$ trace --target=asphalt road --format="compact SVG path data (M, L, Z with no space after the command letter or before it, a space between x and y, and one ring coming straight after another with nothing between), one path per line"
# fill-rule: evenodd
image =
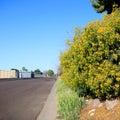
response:
M0 80L0 120L36 120L37 117L41 111L52 88L54 83L55 83L55 79L49 78L41 78L39 79L34 79L16 80Z

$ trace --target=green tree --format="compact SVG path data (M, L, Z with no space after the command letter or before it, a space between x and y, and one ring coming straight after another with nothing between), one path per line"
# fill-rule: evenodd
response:
M37 69L33 72L36 74L44 74L39 70L41 69Z
M54 75L54 71L50 69L50 70L47 71L47 75L49 76L53 76Z
M14 68L10 69L12 70L16 70L14 71L19 72L19 70Z
M107 11L108 15L109 13L110 15L113 10L113 5L117 6L115 7L120 7L120 0L90 0L92 4L92 5L98 13L103 13L101 12Z
M22 71L27 72L29 72L27 71L29 70L24 67L22 67Z

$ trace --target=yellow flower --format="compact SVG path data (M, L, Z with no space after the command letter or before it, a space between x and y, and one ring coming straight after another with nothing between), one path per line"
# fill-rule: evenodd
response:
M113 54L113 57L116 61L118 59L118 55L117 54Z
M116 78L117 81L120 81L120 78Z
M97 32L97 33L101 33L105 31L104 30L102 27L100 27Z
M119 85L117 84L116 83L115 88L119 88Z
M112 71L110 72L113 77L115 75L115 71L114 70L110 70Z

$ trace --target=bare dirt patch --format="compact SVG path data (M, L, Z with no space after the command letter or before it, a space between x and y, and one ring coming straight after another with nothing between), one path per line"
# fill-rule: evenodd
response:
M94 107L92 103L91 104L87 104L82 110L80 114L80 120L120 120L120 102L113 107L113 108L109 110L106 108L106 104L104 101L101 106L97 107Z

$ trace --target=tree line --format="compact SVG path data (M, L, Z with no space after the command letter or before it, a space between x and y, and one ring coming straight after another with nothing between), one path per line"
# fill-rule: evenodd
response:
M36 74L38 74L48 76L54 76L55 74L53 70L51 69L47 70L42 72L41 70L37 68L38 69L33 70L35 71L30 71ZM29 71L26 67L22 67L22 68L23 69L19 70L15 68L10 69L13 70L24 72L29 72Z

